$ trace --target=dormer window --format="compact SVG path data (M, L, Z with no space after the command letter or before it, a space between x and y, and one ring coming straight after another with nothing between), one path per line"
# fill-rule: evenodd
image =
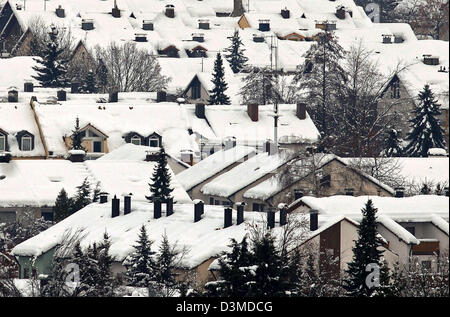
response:
M159 140L158 138L154 137L153 137L149 139L149 146L152 147L160 147Z
M131 142L129 142L135 145L141 145L141 138L138 136L134 136L131 138Z
M32 138L30 136L26 135L21 138L21 150L24 151L31 151L32 149Z
M6 136L1 134L0 135L0 151L6 151Z
M400 97L400 85L399 81L394 81L391 86L391 98L394 99L399 99Z

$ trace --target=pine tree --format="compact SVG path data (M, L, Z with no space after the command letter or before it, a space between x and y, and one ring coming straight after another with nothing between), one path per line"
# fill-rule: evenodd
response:
M302 89L306 89L306 93L303 98L310 106L310 114L317 127L324 137L332 135L336 133L336 124L335 119L339 110L339 101L341 97L340 91L342 86L347 80L348 75L341 65L344 58L344 50L338 43L337 38L334 33L328 32L324 32L319 35L319 41L313 44L307 52L305 62L299 66L294 81Z
M177 273L175 271L176 267L177 259L180 253L175 246L171 246L168 239L167 235L163 234L162 238L163 238L157 255L156 264L156 281L161 285L163 289L159 292L166 296L172 296L174 293L178 284L176 280Z
M78 266L79 280L76 287L74 291L74 296L85 297L95 297L100 296L102 290L98 287L97 282L98 278L100 274L100 270L98 262L98 255L97 248L95 243L87 248L86 252L83 252L79 243L79 241L75 246L73 255L70 261Z
M254 275L248 285L250 286L249 295L252 296L285 296L290 287L287 280L288 274L288 268L276 247L275 242L275 238L272 234L268 233L261 238L253 243L252 252L254 259L252 262L254 267L250 267L249 273Z
M378 249L383 243L377 234L376 227L376 214L377 210L373 205L372 200L369 199L362 211L363 218L358 228L358 239L352 249L353 253L353 257L352 262L348 264L348 269L346 270L347 276L344 281L344 286L349 296L358 297L370 297L378 289L377 282L380 284L380 279L368 281L372 270L366 271L369 265L378 266L379 269L382 265L380 258L381 258L383 251Z
M149 240L145 226L142 224L138 238L134 247L135 251L127 257L123 264L127 267L126 277L128 285L138 287L148 287L152 282L156 280L156 273L155 271L156 265L154 257L155 253L151 248L153 242Z
M117 281L113 275L111 271L111 266L114 260L114 259L109 253L110 248L111 244L109 235L105 231L104 235L103 240L99 245L98 250L98 259L99 275L96 280L98 289L102 291L100 295L106 297L110 297L114 296L114 290L117 285Z
M81 91L85 93L96 93L98 92L97 81L96 83L96 78L93 71L90 69L85 76L82 81Z
M219 267L218 274L221 280L208 283L205 286L207 296L218 297L216 296L225 297L242 297L247 295L249 291L249 287L248 283L252 277L249 268L251 266L253 258L251 253L248 248L247 238L245 236L239 244L235 239L232 239L230 245L231 251L227 253L226 252L222 258L219 258Z
M230 54L224 55L229 63L231 68L234 73L237 73L243 70L248 59L244 54L245 49L242 48L243 44L241 40L239 35L239 31L236 29L234 33L233 37L231 37L231 43L230 47L229 47L224 50Z
M71 215L72 211L72 199L68 197L67 193L63 187L56 198L54 209L53 207L54 213L54 222L58 222L62 220Z
M423 195L429 195L431 194L431 190L430 186L426 183L423 183L422 187L420 191L420 194Z
M38 73L37 76L33 76L33 78L38 80L43 87L64 87L68 86L68 82L66 78L67 68L67 61L62 57L63 49L59 47L60 45L58 38L58 33L56 28L53 28L49 35L49 39L47 43L47 47L43 53L45 58L39 59L34 59L37 63L43 66L34 66L33 69Z
M83 208L88 205L92 202L91 197L90 183L89 182L87 178L85 178L82 184L77 187L77 191L74 197L72 198L73 202L72 209L72 213L73 213Z
M419 104L414 111L415 117L411 121L411 130L407 137L409 142L405 149L406 154L413 157L427 157L429 149L434 148L445 148L445 145L443 137L444 132L438 121L438 116L441 114L439 105L433 93L428 85L425 85L423 91L419 93Z
M150 188L151 196L145 196L149 201L153 201L157 199L163 202L170 198L171 198L171 193L174 189L170 187L171 177L169 169L167 167L167 160L164 148L161 148L159 155L158 162L151 179L152 183L149 184Z
M227 89L227 84L224 77L224 70L222 58L220 53L218 53L214 64L214 69L212 83L214 84L214 88L210 92L210 98L209 103L215 105L226 105L230 104L230 98L224 93Z
M74 150L81 150L85 151L84 147L82 145L82 140L83 138L80 129L79 123L79 119L77 116L75 126L71 136L72 144L71 149Z
M398 132L394 129L391 129L388 133L386 138L385 141L385 148L383 152L384 156L389 157L400 157L403 155L402 140L399 136Z
M100 182L97 182L96 186L93 191L92 196L92 202L96 202L99 201L101 191L101 187Z

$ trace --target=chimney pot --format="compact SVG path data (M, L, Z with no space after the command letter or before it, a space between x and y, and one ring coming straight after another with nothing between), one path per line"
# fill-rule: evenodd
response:
M195 200L194 203L194 222L197 222L201 220L201 215L203 215L204 211L204 202L201 200Z
M71 82L71 93L73 93L74 94L79 92L80 84L80 83L78 80L76 81Z
M154 219L157 219L161 217L161 208L162 210L161 205L162 205L160 200L158 199L154 199L153 204L154 202Z
M58 101L66 101L67 97L66 95L67 95L66 91L62 89L57 91L57 97Z
M118 199L115 195L114 198L112 200L112 218L119 216L120 210L120 199Z
M277 153L277 148L275 144L270 140L269 140L264 143L264 151L270 155L273 155Z
M201 119L205 119L205 104L201 103L196 103L195 106L195 113L196 117Z
M125 215L131 213L131 197L130 195L126 195L124 198L124 213Z
M250 118L253 122L257 122L258 120L259 109L259 105L257 104L248 104L247 107L247 112Z
M107 194L101 194L100 197L99 203L102 204L107 203L108 199L108 198Z
M8 102L13 102L11 103L18 102L18 89L17 91L14 87L14 89L10 89L8 92Z
M167 93L164 91L158 91L157 94L157 100L158 104L160 102L166 102L167 100Z
M267 228L269 229L273 229L275 226L275 212L271 210L270 209L267 213Z
M34 86L33 82L25 82L24 85L24 92L33 92L34 88Z
M228 207L227 206L224 210L224 228L228 228L228 227L232 226L232 209Z
M238 204L237 205L237 225L239 225L243 223L244 221L244 213L245 203L243 202Z
M174 5L166 5L165 9L165 13L166 17L170 18L174 18L175 13L175 9Z
M173 197L171 197L167 199L166 204L166 215L167 217L173 214Z
M297 103L297 109L296 114L299 119L302 120L306 119L306 104L304 103Z
M311 210L310 213L310 231L314 231L318 229L318 211L316 210Z
M304 194L303 190L299 189L295 189L294 192L294 200L297 200L303 197L304 195Z

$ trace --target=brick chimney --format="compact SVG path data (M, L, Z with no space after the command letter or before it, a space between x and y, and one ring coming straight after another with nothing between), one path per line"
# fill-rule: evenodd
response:
M230 207L226 207L224 210L224 228L228 228L228 227L232 226L232 209Z
M277 148L275 144L270 140L267 140L264 144L264 151L270 155L272 155L276 154L278 149Z
M297 103L296 112L296 116L301 120L307 119L306 118L306 104L304 103Z
M116 194L112 200L112 218L119 216L120 210L120 198L119 200L116 196Z
M166 102L167 100L167 95L166 91L165 91L162 90L157 92L157 100L158 104L160 102Z
M318 229L318 211L316 210L310 210L310 231L314 231Z
M234 0L233 12L232 12L231 16L234 17L239 17L243 15L244 13L244 8L242 4L242 0Z
M115 18L119 18L121 17L121 13L117 6L116 0L114 2L114 7L112 8L112 12L111 12L113 17Z
M257 122L258 120L259 109L259 105L257 104L248 104L247 107L247 112L250 118L253 122Z
M67 94L65 90L63 89L57 91L57 100L60 101L66 101L67 98Z
M285 6L285 8L281 10L281 16L285 19L289 19L290 17L290 10L288 10Z
M8 102L18 102L18 91L15 87L11 87L8 91Z

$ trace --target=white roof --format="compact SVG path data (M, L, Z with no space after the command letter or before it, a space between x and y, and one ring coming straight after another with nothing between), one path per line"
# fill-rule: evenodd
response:
M256 155L248 160L235 167L229 171L219 176L202 187L201 192L206 195L215 195L223 197L228 197L241 190L261 178L273 172L288 161L290 156L283 152L276 154L270 155L266 152Z
M118 195L133 193L133 199L137 201L147 201L145 196L150 194L149 185L156 163L132 160L104 160L86 161L82 163L73 163L67 160L13 160L9 163L0 163L0 176L7 176L0 180L0 206L5 207L22 206L53 206L60 190L64 188L70 197L74 195L78 186L87 178L91 185L92 190L99 181L102 190L107 192L111 195ZM172 193L174 200L180 203L190 203L191 199L178 182L173 172L168 166L172 177L170 186L175 189Z
M242 146L237 146L230 149L218 151L197 163L193 166L177 174L178 181L187 191L230 166L237 162L243 162L244 158L255 153L255 149L250 147Z
M94 203L90 205L51 227L45 231L15 247L12 252L14 255L29 256L39 256L54 247L61 242L63 236L67 229L74 231L83 229L83 238L80 243L83 248L102 239L105 232L110 235L111 243L110 254L118 261L122 261L132 252L139 233L140 227L144 224L151 240L155 241L153 248L158 248L163 234L165 233L171 243L176 243L181 247L187 247L189 252L184 259L183 265L189 268L196 266L228 249L229 242L233 238L240 241L248 231L248 226L244 223L238 226L236 224L236 212L233 212L233 226L223 229L224 219L223 207L205 205L205 212L200 222L194 223L194 204L174 204L174 215L165 218L165 204L163 204L163 216L158 219L153 219L153 204L136 202L132 199L131 206L132 210L130 214L124 216L122 209L119 217L111 218L111 203L101 204ZM261 223L265 218L265 214L253 212L248 212L243 216L246 222L256 221ZM278 226L274 230L275 235L281 230Z
M449 217L449 197L443 196L427 195L423 195L401 198L373 196L357 196L359 197L337 195L335 196L320 198L306 196L299 200L312 209L317 210L320 214L329 215L343 214L352 218L357 219L361 217L361 210L370 198L372 200L374 207L378 209L378 216L384 215L389 217L396 221L401 221L405 222L410 221L423 221L423 219L428 218L433 214L442 217L448 221Z

